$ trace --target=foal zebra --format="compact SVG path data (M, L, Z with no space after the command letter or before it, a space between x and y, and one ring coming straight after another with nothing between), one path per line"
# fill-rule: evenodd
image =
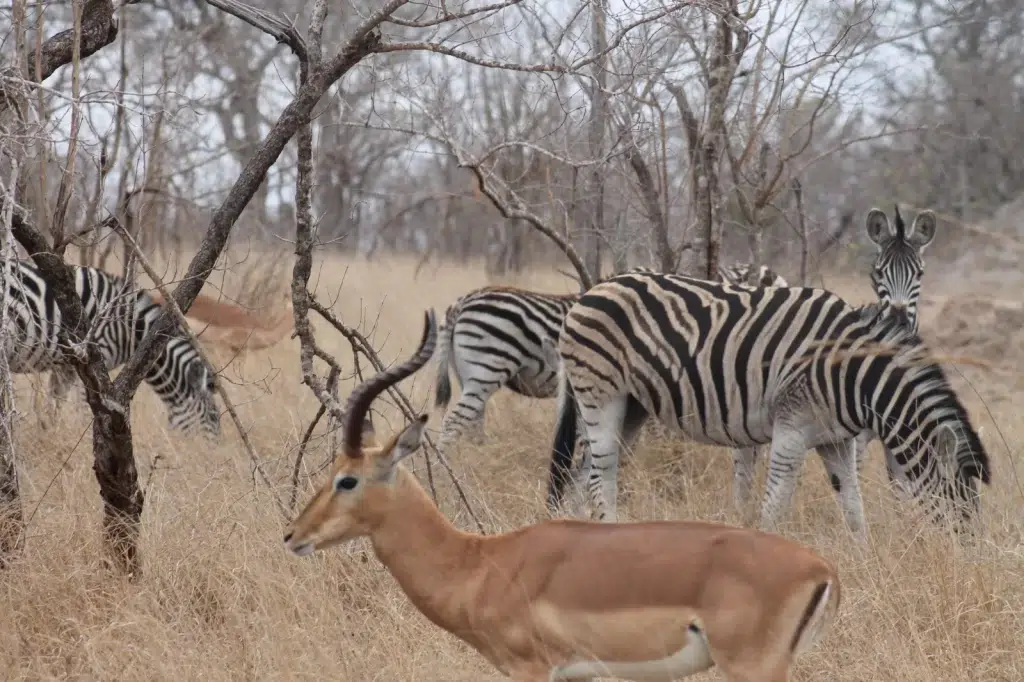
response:
M579 294L550 294L509 287L492 286L475 290L461 297L447 308L441 328L436 353L437 371L435 407L447 408L452 396L449 368L453 368L461 387L459 401L444 416L437 446L441 451L470 429L478 442L482 439L486 402L503 386L528 397L548 399L556 396L558 365L551 362L551 350L556 342L567 311L579 298ZM723 278L738 284L746 282L754 266L748 264L737 264L718 270ZM785 280L764 265L757 270L759 285L786 286ZM648 268L637 267L628 272L654 272Z
M17 261L8 273L0 269L0 275L6 282L8 311L4 348L11 373L39 373L51 370L51 397L55 409L76 377L73 369L65 362L57 334L62 324L60 310L35 265L27 261ZM94 268L72 266L76 290L82 301L84 315L89 327L89 341L96 344L108 370L127 362L160 313L160 308L145 291L131 292L122 278ZM220 413L214 398L215 374L204 362L187 337L179 333L167 338L157 358L147 371L145 379L168 407L170 428L190 431L198 427L208 436L217 436L220 430Z
M923 252L935 237L937 220L934 213L928 209L917 214L908 231L896 205L894 221L891 225L884 211L876 208L869 211L866 220L866 232L879 249L870 274L873 289L879 299L905 311L912 329L918 332L918 303L924 269Z
M923 343L893 308L881 302L855 308L827 290L805 288L744 288L673 275L640 273L616 276L590 289L567 314L558 347L562 365L559 390L559 421L553 446L548 503L552 511L558 507L572 459L574 440L581 419L590 451L588 490L599 520L616 520L616 481L621 439L627 446L651 415L669 428L699 442L740 448L751 454L759 444L771 443L767 488L762 502L762 524L773 525L789 503L807 450L814 447L822 457L852 531L863 534L864 523L853 441L867 429L884 441L891 478L912 495L931 500L930 515L945 516L948 500L957 508L957 530L964 530L979 506L976 478L989 484L989 459L960 401Z

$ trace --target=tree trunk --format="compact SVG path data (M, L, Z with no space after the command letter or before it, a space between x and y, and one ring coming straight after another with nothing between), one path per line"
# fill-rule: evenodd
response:
M12 217L12 232L36 263L48 290L52 291L62 317L61 344L66 349L65 356L74 366L85 388L86 398L93 415L94 468L104 505L103 529L110 559L115 567L134 578L141 574L141 561L137 543L144 500L138 481L130 421L130 395L120 401L116 395L107 370L95 344L82 343L88 332L81 300L76 291L71 268L54 252L40 233L22 217L16 207Z

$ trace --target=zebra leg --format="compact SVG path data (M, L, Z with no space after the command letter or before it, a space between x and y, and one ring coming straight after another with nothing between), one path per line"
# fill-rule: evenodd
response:
M866 539L863 502L859 486L858 465L858 436L836 443L832 443L818 447L817 451L822 458L831 484L839 499L847 525L851 531L860 539Z
M583 459L589 459L589 475L588 488L598 521L617 522L617 474L622 451L631 448L649 414L635 398L629 395L614 398L599 408L589 407L579 404L580 418L586 433L589 448L584 449Z
M475 445L482 445L486 439L485 425L486 407L486 402L480 406L479 416L475 419L467 423L463 432L468 441Z
M736 510L747 523L749 505L751 501L753 484L756 470L756 465L759 454L759 446L733 449L733 487L734 505Z
M470 380L464 383L459 399L455 405L447 411L443 418L437 447L442 453L446 453L449 446L464 433L476 422L480 423L482 428L482 419L486 403L502 384L498 383L482 383L474 380Z
M572 515L580 515L586 503L583 492L586 488L586 482L591 469L591 456L589 444L582 420L579 420L574 453L579 453L579 458L575 459L570 474L570 488L571 500L567 506L573 510Z
M592 517L600 521L615 522L617 518L617 478L621 439L627 411L628 396L618 396L599 408L579 404L580 418L585 426L590 457L587 467L589 477L588 482L588 491L592 507Z
M793 426L777 422L773 432L767 477L761 512L761 527L767 530L773 530L777 525L782 513L789 509L800 471L806 458L808 448L805 437L800 429Z
M69 389L76 379L75 371L68 367L61 366L51 369L49 380L49 389L46 396L45 403L37 414L37 418L41 428L48 429L56 424L59 420L62 406L66 403Z

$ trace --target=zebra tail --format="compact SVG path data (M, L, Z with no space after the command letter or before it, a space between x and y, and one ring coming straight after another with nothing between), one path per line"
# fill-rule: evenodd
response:
M551 460L548 499L548 508L551 513L557 511L564 493L564 489L570 477L570 469L572 465L577 435L578 415L578 408L573 389L569 382L563 365L559 371L558 410L558 420L555 433Z
M447 407L452 397L452 390L449 372L451 348L453 340L455 313L450 307L446 313L446 319L439 331L436 354L437 360L437 374L435 394L435 407Z

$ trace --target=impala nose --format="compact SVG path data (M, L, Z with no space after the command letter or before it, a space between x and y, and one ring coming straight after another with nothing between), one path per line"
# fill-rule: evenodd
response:
M287 531L284 537L284 541L286 544L290 541L293 536L293 534L290 530L288 533Z

